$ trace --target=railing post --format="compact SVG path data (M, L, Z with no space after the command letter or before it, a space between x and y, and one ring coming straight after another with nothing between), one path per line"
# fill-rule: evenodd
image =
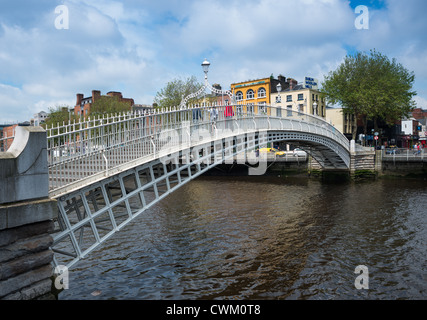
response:
M152 135L150 138L150 141L153 147L153 156L155 159L156 150L156 146L154 142L154 138Z
M107 157L105 155L105 150L103 150L102 153L102 155L104 159L106 168L105 175L107 177L109 172L108 161Z

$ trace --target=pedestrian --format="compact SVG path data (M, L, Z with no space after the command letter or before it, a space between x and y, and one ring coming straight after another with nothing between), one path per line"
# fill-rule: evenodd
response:
M231 105L227 105L224 110L225 124L225 129L232 129L232 118L234 115L233 107Z
M214 107L212 107L210 111L210 121L211 119L212 132L215 128L216 122L217 121L218 113L217 109Z

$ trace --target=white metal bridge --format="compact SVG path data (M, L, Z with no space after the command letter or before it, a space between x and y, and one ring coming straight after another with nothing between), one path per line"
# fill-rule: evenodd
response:
M47 129L50 190L50 197L57 199L59 212L56 224L57 229L53 236L54 265L72 266L145 210L184 184L220 163L246 163L249 167L249 174L256 175L265 173L266 158L255 152L258 147L265 147L269 143L284 141L297 144L314 158L323 168L348 169L350 165L349 140L321 117L264 105L255 106L239 105L179 107L145 113L131 113L105 117L99 117L80 122L65 124Z

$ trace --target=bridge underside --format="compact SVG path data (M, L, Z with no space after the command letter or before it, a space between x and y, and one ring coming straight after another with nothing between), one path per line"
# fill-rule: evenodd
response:
M56 222L57 232L53 234L54 242L52 248L55 254L54 259L54 264L72 266L87 255L124 226L153 205L181 186L221 163L232 163L238 159L237 155L245 154L244 163L254 163L253 167L249 167L249 174L264 174L266 167L266 158L265 166L262 158L254 158L256 147L263 147L272 142L287 141L299 145L309 153L325 168L349 168L349 154L343 147L329 138L309 133L290 131L269 131L265 130L251 133L237 134L215 140L194 145L190 148L173 152L165 152L156 159L125 170L82 187L76 188L72 191L58 197L59 216Z
M309 154L325 169L348 169L350 165L350 157L348 151L338 144L329 138L308 133L291 131L293 132L282 132L269 132L269 140L272 142L278 142L285 141L297 146L298 146Z

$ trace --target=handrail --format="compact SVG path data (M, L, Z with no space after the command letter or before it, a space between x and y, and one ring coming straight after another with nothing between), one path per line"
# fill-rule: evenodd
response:
M251 105L249 110L245 104L235 105L195 105L183 109L179 107L165 108L148 112L124 113L92 118L79 122L71 122L47 129L48 137L47 149L50 174L50 189L53 190L97 174L101 172L111 172L113 168L144 158L151 158L159 154L163 146L178 148L191 147L191 143L200 143L195 139L194 132L201 132L212 140L230 133L238 129L239 133L253 132L260 129L296 131L322 135L334 140L349 152L349 141L342 133L321 117L291 110L277 112L278 107L262 105L262 112L253 112L261 109L259 105ZM214 107L217 112L214 120L211 116L211 112ZM303 125L309 130L304 131Z

